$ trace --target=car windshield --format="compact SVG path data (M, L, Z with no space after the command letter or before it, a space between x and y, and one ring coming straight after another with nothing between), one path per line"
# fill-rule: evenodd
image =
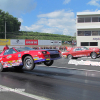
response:
M35 50L29 47L22 47L20 48L15 48L18 52L30 50Z

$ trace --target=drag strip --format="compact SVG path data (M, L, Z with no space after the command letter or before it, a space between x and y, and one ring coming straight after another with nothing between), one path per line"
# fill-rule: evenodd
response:
M87 94L84 94L89 98L84 100L89 100L94 97L98 95L100 98L99 94L100 88L100 78L96 77L92 77L81 75L75 75L75 74L72 69L70 71L66 69L61 70L60 68L37 66L36 67L33 71L27 71L23 69L22 71L15 71L14 69L10 69L6 72L0 73L0 87L5 89L6 88L16 89L15 88L25 89L25 92L2 92L0 96L1 99L0 100L3 98L6 100L6 96L10 97L9 98L8 100L12 100L14 99L11 98L16 98L13 100L17 100L17 98L19 99L21 98L27 100L27 99L30 100L33 98L33 100L67 100L67 98L69 98L68 100L74 99L75 100L80 100L82 96L83 97L85 96L81 93L84 91L84 88L87 92ZM69 74L67 73L71 71L73 71ZM80 71L80 73L84 73L82 72ZM75 92L76 90L77 92L77 93ZM96 100L98 100L97 98Z

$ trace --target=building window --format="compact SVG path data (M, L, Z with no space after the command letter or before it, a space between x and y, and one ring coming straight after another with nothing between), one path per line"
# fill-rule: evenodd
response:
M89 46L89 42L81 42L81 46Z
M98 46L98 42L81 42L81 46Z
M92 22L98 22L98 17L92 17Z
M98 36L98 31L92 31L92 36Z
M78 23L84 22L84 18L78 18Z
M91 36L91 31L85 31L85 36Z
M100 36L100 31L98 31L98 35Z
M100 36L100 31L77 31L77 36Z
M85 18L85 22L91 22L91 18L90 17L86 17L88 18Z
M87 17L85 18L77 18L77 22L79 23L90 22L100 22L100 17Z
M90 42L90 46L98 46L98 42Z
M99 18L99 23L100 21L100 16Z
M78 31L78 36L84 36L84 31Z

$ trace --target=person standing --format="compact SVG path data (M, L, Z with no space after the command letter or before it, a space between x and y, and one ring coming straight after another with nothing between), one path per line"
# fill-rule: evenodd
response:
M9 49L8 45L6 43L6 45L3 49L4 52L6 50Z

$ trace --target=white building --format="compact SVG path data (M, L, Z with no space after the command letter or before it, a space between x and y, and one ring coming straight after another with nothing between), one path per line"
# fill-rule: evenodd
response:
M100 12L78 12L77 14L76 27L77 31L76 34L77 32L76 36L77 42L77 46L81 46L92 47L99 47L100 49Z

